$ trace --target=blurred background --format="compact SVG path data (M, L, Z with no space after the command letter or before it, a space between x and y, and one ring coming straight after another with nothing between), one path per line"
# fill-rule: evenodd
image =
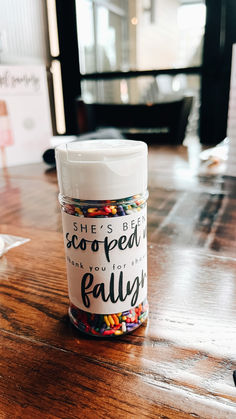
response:
M20 150L19 144L29 135L28 143L38 135L37 142L41 144L40 152L47 147L50 136L83 134L101 127L116 127L125 136L132 138L146 137L151 143L180 144L189 136L196 138L203 144L215 145L226 137L231 65L232 46L236 39L236 4L235 0L34 0L0 0L0 104L0 113L9 134L0 143L2 148L18 143L15 154ZM27 154L27 143L23 145ZM18 101L12 99L18 96Z

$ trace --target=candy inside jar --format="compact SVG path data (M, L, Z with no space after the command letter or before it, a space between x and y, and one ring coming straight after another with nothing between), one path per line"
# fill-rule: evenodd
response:
M83 143L61 146L57 149L56 154L60 190L59 199L62 210L63 229L66 255L69 297L70 301L69 314L72 323L81 331L91 335L106 337L118 336L132 331L141 325L146 319L148 315L147 288L146 203L148 195L146 188L147 176L147 148L145 143L126 140L96 140Z
M128 310L121 313L110 314L108 315L88 313L79 309L71 303L69 309L69 315L73 323L79 330L88 334L100 336L114 336L121 335L128 332L132 332L136 328L145 321L148 315L148 304L146 299L143 303L133 309Z

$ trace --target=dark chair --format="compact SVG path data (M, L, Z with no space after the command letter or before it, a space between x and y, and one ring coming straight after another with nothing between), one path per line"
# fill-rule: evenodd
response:
M88 131L92 131L99 128L112 127L118 128L125 137L125 138L142 140L153 144L157 143L168 144L182 144L184 138L189 115L190 114L193 98L189 96L174 101L152 104L139 104L135 105L127 104L86 104L80 100L77 101L77 109L79 133L83 133Z

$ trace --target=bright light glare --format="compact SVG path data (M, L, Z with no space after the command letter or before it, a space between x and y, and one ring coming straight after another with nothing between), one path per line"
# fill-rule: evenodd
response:
M53 86L54 96L55 106L56 122L56 126L58 134L63 134L66 132L65 117L64 108L63 91L62 87L61 70L61 66L59 61L57 60L53 60L51 64L51 70L53 77Z
M120 82L120 95L122 103L128 103L129 101L128 87L127 80L123 79Z
M202 28L205 26L206 14L206 6L203 4L194 4L190 5L184 5L178 8L178 25L180 29L188 29L190 30L197 27L198 28Z
M57 57L60 53L59 46L58 32L57 21L56 4L55 0L47 0L47 6L48 20L49 36L50 50L51 54L53 57Z
M133 17L131 20L131 24L133 25L137 25L138 24L138 20L137 17Z
M80 1L76 2L77 10L76 10L78 38L81 44L84 48L88 47L93 47L94 41L94 29L92 25L93 21L92 19L93 13L92 4L84 0L78 0Z

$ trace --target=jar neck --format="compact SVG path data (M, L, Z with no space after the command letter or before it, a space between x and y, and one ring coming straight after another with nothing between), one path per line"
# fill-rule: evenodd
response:
M133 196L115 200L116 199L108 200L88 200L76 199L62 195L63 194L59 193L58 198L61 205L67 204L72 205L81 204L79 205L92 207L93 206L97 206L111 205L115 203L117 205L131 205L138 201L143 201L143 203L147 201L149 194L147 189L144 193L137 194Z

